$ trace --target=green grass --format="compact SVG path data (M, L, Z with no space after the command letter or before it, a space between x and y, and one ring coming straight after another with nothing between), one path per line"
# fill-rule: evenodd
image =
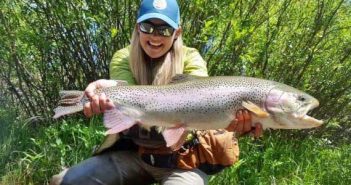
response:
M215 176L210 177L210 185L225 184L324 184L349 184L351 180L351 144L339 143L332 143L326 139L317 138L313 135L302 137L299 131L268 131L261 140L253 140L247 137L240 138L239 142L241 151L240 160L234 165ZM0 157L0 184L46 184L52 175L58 173L63 167L72 165L90 156L92 149L103 137L103 129L99 118L87 120L76 117L63 120L43 126L34 126L22 121L17 120L15 114L0 110L0 142L1 146Z
M44 184L48 182L52 175L58 173L63 167L67 167L77 163L90 156L94 145L97 145L103 137L103 127L99 123L102 121L98 118L91 119L90 121L77 118L64 120L44 126L40 126L34 127L27 123L16 120L8 117L11 122L5 122L1 121L0 127L2 135L1 139L0 164L0 184L8 185L15 184Z
M341 144L338 146L330 143L328 140L310 137L304 139L292 137L289 138L287 134L282 134L278 132L264 137L261 141L253 141L247 138L244 138L240 140L241 158L234 166L226 170L222 173L216 176L211 177L211 184L289 184L327 184L349 184L351 181L351 145Z

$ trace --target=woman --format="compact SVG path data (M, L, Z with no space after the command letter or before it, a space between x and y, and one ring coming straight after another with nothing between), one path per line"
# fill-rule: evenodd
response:
M110 75L111 79L125 80L130 84L141 85L160 85L169 83L172 77L178 74L187 74L199 76L208 76L205 62L196 49L185 47L182 42L182 30L179 24L180 15L178 5L176 0L144 0L140 7L137 22L131 40L131 45L126 48L120 50L115 53L110 65ZM122 135L117 143L119 150L107 150L74 166L58 175L54 176L52 184L147 184L158 182L165 184L207 184L207 175L202 171L196 168L188 170L168 167L166 162L161 162L157 165L154 165L140 156L137 151L141 148L150 148L154 149L165 148L165 142L161 135L153 128L149 131L143 129L138 126L134 126ZM98 88L107 87L116 85L115 80L98 80L88 85L85 92L87 96L91 98L91 102L84 105L84 114L88 117L101 113L108 109L114 108L113 103L107 99L105 95L97 96L92 92ZM238 111L236 114L237 119L232 122L227 129L241 134L251 131L251 122L249 113L245 111ZM260 124L256 124L254 131L256 137L261 136L262 128ZM187 141L183 140L174 148L168 150L174 153ZM152 159L153 162L159 158Z

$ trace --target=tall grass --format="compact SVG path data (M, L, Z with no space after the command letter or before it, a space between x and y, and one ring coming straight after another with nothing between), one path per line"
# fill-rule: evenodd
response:
M253 140L248 137L240 137L240 160L234 165L215 176L210 177L210 185L225 184L324 184L349 184L351 180L351 146L347 143L332 143L327 139L317 138L312 135L301 138L297 131L274 131L266 132L264 137L259 140ZM69 166L89 157L94 145L98 144L103 137L103 130L100 117L87 120L77 117L63 120L43 126L34 127L27 123L17 120L13 114L2 111L0 115L1 150L0 155L0 184L46 184L52 175L58 173L64 166Z
M0 176L2 176L0 183L5 185L18 184L46 184L53 174L57 173L64 167L70 166L79 162L91 156L93 146L98 144L103 138L103 128L101 125L101 120L98 118L91 119L90 121L77 118L72 118L49 124L45 126L34 127L27 123L19 121L13 120L3 137L1 141L1 149L0 156L1 160L0 167ZM3 121L0 126L3 127Z
M351 180L351 144L338 144L332 143L327 139L316 138L312 136L304 137L289 137L289 135L281 131L277 131L273 133L267 133L265 137L259 141L254 141L248 138L243 138L239 140L241 152L240 159L235 165L216 176L211 177L210 184L280 184L294 184L298 185L303 184L350 184Z

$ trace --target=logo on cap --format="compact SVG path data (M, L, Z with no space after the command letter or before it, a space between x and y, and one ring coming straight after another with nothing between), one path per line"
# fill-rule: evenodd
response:
M166 0L154 0L153 4L154 8L161 10L166 9L167 5L167 4Z

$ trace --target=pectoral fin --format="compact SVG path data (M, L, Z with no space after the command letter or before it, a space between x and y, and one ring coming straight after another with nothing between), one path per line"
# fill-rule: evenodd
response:
M130 128L131 127L135 124L136 124L136 120L126 114L118 108L115 108L111 110L106 110L104 114L104 126L110 130L107 130L105 134L113 134L118 133L125 130Z
M252 112L259 117L264 118L265 118L269 117L269 113L264 110L255 104L249 101L243 101L241 105L247 109Z

